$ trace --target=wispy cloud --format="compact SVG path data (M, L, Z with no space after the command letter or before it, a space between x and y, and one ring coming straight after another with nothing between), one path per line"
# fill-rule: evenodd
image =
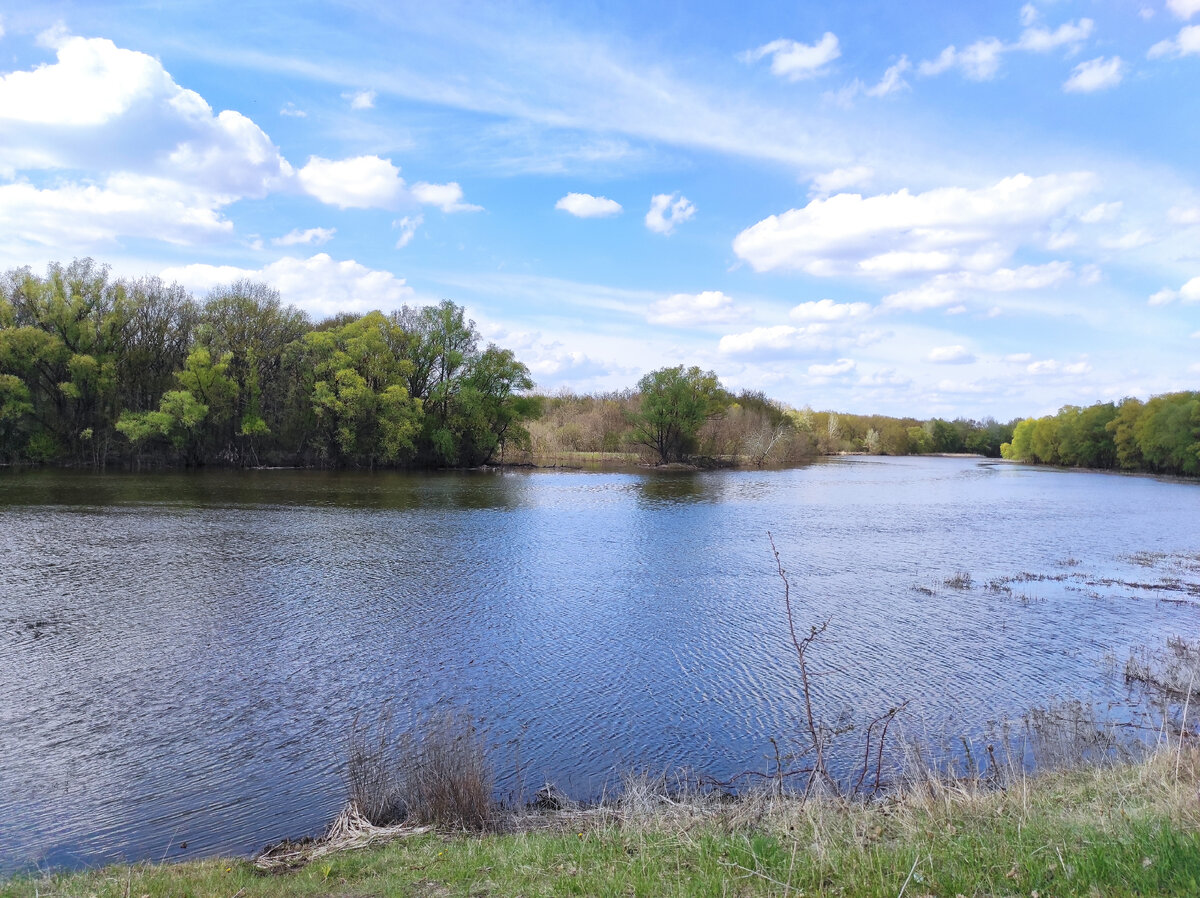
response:
M770 56L772 73L791 82L820 76L827 72L829 64L841 56L839 40L833 32L827 32L814 44L806 44L788 39L777 39L741 55L746 63L753 63Z

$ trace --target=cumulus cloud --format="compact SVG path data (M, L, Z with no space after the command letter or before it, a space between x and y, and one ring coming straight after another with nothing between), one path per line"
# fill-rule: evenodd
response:
M336 261L323 252L306 259L285 257L258 269L198 264L169 268L160 273L167 282L175 281L200 294L216 286L244 278L267 283L279 290L282 300L319 317L345 312L363 313L376 309L385 310L392 309L412 300L415 292L401 279L386 271L371 269L353 260Z
M860 165L835 169L813 177L811 193L816 196L826 196L830 194L840 192L848 188L862 185L870 180L875 172L869 167Z
M336 228L323 228L317 227L304 230L296 229L285 235L271 240L272 244L278 246L309 245L322 245L332 239L336 232Z
M391 162L376 155L367 155L335 161L316 156L311 157L306 165L297 172L297 177L304 190L324 203L342 208L388 208L394 206L404 194L405 184L398 167Z
M1200 55L1200 25L1182 27L1176 38L1164 40L1153 45L1148 52L1148 58L1154 59L1167 56L1172 57L1178 57L1188 55Z
M1063 90L1067 92L1089 93L1112 88L1121 83L1126 66L1118 55L1110 58L1100 57L1081 63L1073 68L1071 76L1063 83Z
M755 328L747 332L725 335L719 340L718 351L725 355L761 358L772 357L787 357L830 348L833 344L827 333L829 326L820 322L800 327L782 325Z
M289 101L280 109L279 113L281 116L290 117L303 118L307 117L307 112L299 108L292 102Z
M389 160L375 155L366 155L339 160L330 160L314 155L297 173L297 179L304 190L322 202L342 208L395 208L406 201L437 206L447 212L478 211L480 207L462 202L463 192L459 184L453 182L446 184L416 183L409 189L400 174L400 169Z
M400 234L395 245L397 249L403 248L409 244L414 237L417 230L423 222L423 215L406 216L393 222L393 227L400 229Z
M790 310L789 316L792 320L802 322L811 322L815 321L828 322L840 321L868 316L872 307L867 303L862 302L838 303L830 299L823 299L818 301L812 301L799 304Z
M1167 0L1167 8L1177 17L1184 20L1188 20L1194 15L1200 12L1200 0Z
M733 243L734 252L758 271L797 269L819 277L846 274L885 276L961 268L979 270L995 269L1036 232L1049 228L1053 219L1093 188L1095 178L1086 172L1036 177L1020 174L981 189L947 187L912 195L908 190L868 197L847 193L812 200L807 206L769 217L738 234Z
M951 345L932 348L926 357L927 361L939 364L964 364L973 362L977 359L967 348L961 345Z
M841 55L838 38L831 32L826 32L819 41L810 45L787 39L779 39L742 54L743 61L750 63L756 62L767 56L771 57L771 72L777 76L793 81L815 77L826 73L830 63Z
M56 62L27 71L16 71L0 77L0 170L39 169L94 169L98 161L110 172L137 173L172 179L219 206L244 197L260 197L287 182L292 170L264 132L248 118L228 109L217 114L196 92L179 87L156 59L142 53L120 49L110 41L59 35L55 40Z
M647 311L647 318L652 323L676 326L688 326L721 323L732 321L746 314L746 309L735 305L732 298L720 291L705 291L698 294L676 294L653 304Z
M807 367L808 374L815 377L833 377L848 374L854 371L856 367L856 361L846 358L842 358L832 363L826 364L814 364Z
M1177 290L1165 288L1152 295L1149 299L1149 304L1154 306L1165 305L1177 300L1187 303L1200 302L1200 276L1192 278Z
M671 234L677 225L691 219L695 212L695 206L685 197L678 193L671 194L659 194L652 197L650 208L645 217L645 225L649 230L665 235Z
M177 244L191 244L231 233L234 226L220 214L221 203L169 180L121 174L107 178L103 184L67 184L42 190L24 181L0 186L0 235L8 235L20 245L42 247L57 253L65 246L84 247L114 243L120 235L150 238Z
M377 95L376 91L372 90L362 90L360 91L343 93L341 97L349 101L351 109L356 110L365 110L374 108Z
M457 182L451 182L444 184L437 184L418 182L412 186L412 195L419 203L436 206L446 213L482 211L482 207L477 205L463 202L463 190Z
M569 193L557 201L555 208L580 218L593 218L606 217L618 214L623 210L621 204L608 198L584 193Z

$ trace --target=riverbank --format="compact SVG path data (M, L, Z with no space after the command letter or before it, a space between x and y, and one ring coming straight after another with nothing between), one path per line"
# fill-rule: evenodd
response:
M1200 751L1184 747L1183 751L1162 751L1134 764L1043 773L996 791L979 782L935 780L909 786L884 802L858 803L826 798L778 798L762 792L732 801L633 789L611 804L588 810L521 815L503 832L481 836L443 831L422 831L356 850L331 852L283 873L266 873L251 861L222 859L159 865L113 866L90 872L16 878L0 885L0 898L35 896L157 896L408 895L721 895L988 896L1195 895L1200 889Z

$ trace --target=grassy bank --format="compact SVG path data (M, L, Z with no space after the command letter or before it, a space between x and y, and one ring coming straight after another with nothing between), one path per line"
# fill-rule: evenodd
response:
M752 795L733 801L699 797L686 799L636 787L606 807L513 818L508 831L483 836L430 830L355 850L330 852L283 873L266 873L247 860L224 860L108 868L99 871L12 880L0 886L0 896L130 896L433 895L671 895L1052 896L1200 895L1200 751L1162 752L1136 764L1045 773L999 791L972 784L929 781L876 804Z

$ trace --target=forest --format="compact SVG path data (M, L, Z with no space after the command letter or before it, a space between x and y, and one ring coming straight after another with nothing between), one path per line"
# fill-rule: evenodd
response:
M1145 472L1189 476L1200 476L1200 392L1184 391L1152 397L1144 402L1135 398L1127 398L1118 403L1098 403L1087 407L1065 406L1054 415L1024 419L1015 425L1011 441L1001 447L1003 458L1063 466Z
M454 302L359 315L346 312L315 323L264 284L244 280L212 290L203 300L157 278L111 279L108 267L88 258L49 266L44 277L22 267L0 275L0 462L142 469L179 466L468 467L493 463L574 464L583 456L626 463L768 466L797 465L820 455L966 453L1049 464L1192 475L1200 474L1200 393L1182 393L1060 410L1056 415L1013 422L903 418L796 409L751 390L730 394L713 372L678 366L653 370L628 390L599 394L538 394L528 368L509 350L483 342L473 323Z

